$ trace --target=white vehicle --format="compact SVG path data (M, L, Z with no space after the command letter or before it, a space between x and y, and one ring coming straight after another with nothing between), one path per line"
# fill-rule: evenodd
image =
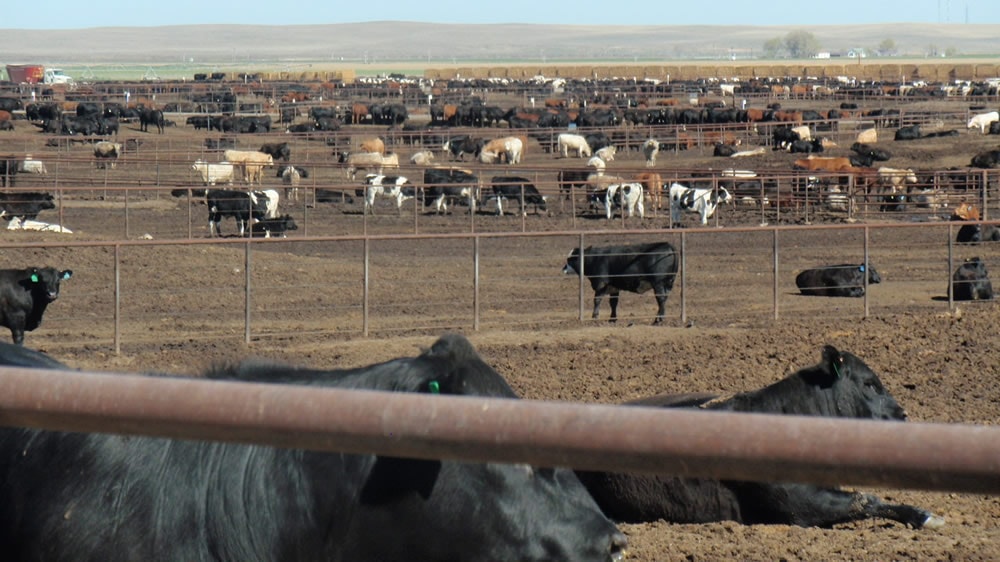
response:
M62 69L54 68L45 68L43 78L43 84L73 84L74 80L71 76L64 74Z

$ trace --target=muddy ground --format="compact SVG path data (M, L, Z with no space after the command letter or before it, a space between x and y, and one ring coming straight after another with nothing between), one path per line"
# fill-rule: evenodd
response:
M558 271L580 235L542 236L555 231L587 232L586 244L662 239L681 245L680 231L668 229L664 211L625 221L573 214L565 202L555 203L553 172L572 163L530 149L521 172L534 175L552 199L545 214L495 218L492 206L472 216L462 207L441 218L407 206L401 215L382 201L376 217L364 217L359 203L282 202L301 225L287 240L254 244L250 254L250 345L245 344L247 254L241 238L209 242L204 205L169 195L169 188L196 185L189 166L195 158L219 159L200 145L206 134L179 126L158 137L126 125L121 136L143 140L139 153L126 156L115 170L95 169L87 145L50 148L30 124L19 122L15 134L0 133L0 151L31 154L48 162L46 178L19 178L18 186L50 190L63 186L59 209L38 217L74 229L74 234L3 231L0 255L9 267L46 264L75 270L38 330L25 341L80 369L196 373L210 364L254 356L318 367L350 367L417 353L446 330L467 333L480 352L526 398L608 404L662 392L733 392L761 387L819 360L820 347L828 343L857 354L873 368L915 422L995 424L1000 418L998 310L994 302L948 305L949 255L948 209L851 217L824 211L723 208L716 226L701 227L686 219L686 273L669 300L666 327L649 327L655 305L651 295L624 295L618 325L606 325L606 303L597 322L589 321L591 291ZM876 489L885 499L922 506L948 519L939 531L912 530L880 519L824 529L731 524L679 525L662 522L623 526L631 541L630 560L1000 560L1000 497ZM787 227L807 222L839 226L873 225L869 239L871 258L884 280L870 289L866 318L864 300L805 297L796 294L794 273L818 264L861 262L865 249L864 230L779 231L777 284L774 275L774 231L759 224ZM959 136L905 144L882 141L894 153L893 166L933 169L967 165L971 155L997 143L962 130ZM356 240L295 241L304 236L472 232L527 232L519 238L480 238L479 285L473 278L474 241L459 237L372 240L366 291L363 242ZM353 191L360 183L345 180L324 142L294 139L292 159L314 170L309 186ZM660 158L658 167L664 174L727 166L702 149ZM741 169L788 169L792 156L772 152L739 163ZM991 267L998 261L995 247L953 247L952 261L981 255ZM631 153L608 166L624 175L642 169L641 157ZM115 353L115 259L120 275L119 353ZM239 139L242 147L286 137ZM282 187L271 173L264 187ZM232 235L234 226L227 218L223 232ZM415 149L398 147L404 159ZM130 187L128 198L115 188Z

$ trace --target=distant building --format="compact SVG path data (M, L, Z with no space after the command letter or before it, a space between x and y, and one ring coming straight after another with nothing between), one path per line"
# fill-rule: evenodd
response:
M822 51L824 52L818 52L814 57L814 58L819 59L830 59L831 57L831 53L826 51Z

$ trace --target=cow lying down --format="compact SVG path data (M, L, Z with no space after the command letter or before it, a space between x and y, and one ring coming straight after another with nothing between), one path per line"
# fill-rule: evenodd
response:
M7 225L7 230L27 230L51 232L57 232L71 235L73 231L61 225L39 221L15 217L10 220Z
M105 434L66 433L33 429L1 428L0 441L0 549L7 560L76 560L265 561L484 560L620 562L628 539L602 513L571 470L500 464L406 459L372 455L318 452L254 445ZM446 335L421 355L350 370L318 370L271 364L244 364L208 373L221 384L234 380L268 384L517 398L505 380L481 359L466 338ZM51 359L6 345L0 347L0 364L53 368Z
M747 524L777 524L825 527L864 519L885 518L916 528L940 528L946 521L941 517L918 507L885 503L874 495L806 484L748 482L616 473L578 471L578 475L608 516L619 522L643 522L661 519L677 523L700 523L729 520ZM762 389L719 397L708 394L662 395L629 402L632 406L697 408L718 411L836 417L881 420L889 422L906 420L905 411L884 387L876 374L856 355L825 346L818 365L800 370L780 381Z
M867 269L868 285L881 283L881 278L874 266L861 264L841 264L805 270L797 275L795 282L800 291L804 295L850 297L862 297L865 293L865 273Z

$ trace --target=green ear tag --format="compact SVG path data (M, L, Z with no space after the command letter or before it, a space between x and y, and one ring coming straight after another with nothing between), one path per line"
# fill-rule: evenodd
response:
M440 394L440 386L438 382L436 381L430 381L428 386L429 388L429 392L432 394Z
M34 283L38 283L39 281L37 274L32 274L30 278L30 280Z

